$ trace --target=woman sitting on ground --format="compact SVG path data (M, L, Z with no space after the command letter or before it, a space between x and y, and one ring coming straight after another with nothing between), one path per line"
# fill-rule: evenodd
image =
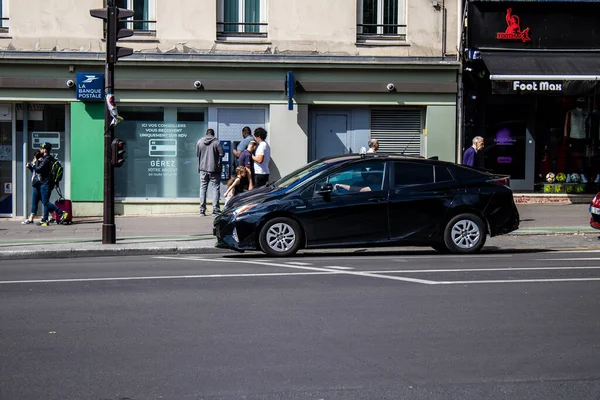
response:
M231 177L227 184L227 190L224 195L225 200L225 204L234 196L238 194L248 190L250 185L246 168L244 166L240 166L235 169L236 175L235 177Z

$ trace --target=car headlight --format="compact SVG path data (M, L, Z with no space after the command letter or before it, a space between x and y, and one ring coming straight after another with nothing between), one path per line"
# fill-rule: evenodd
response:
M233 211L233 215L236 216L237 216L246 212L258 205L259 204L250 204L242 206L241 206L237 208Z

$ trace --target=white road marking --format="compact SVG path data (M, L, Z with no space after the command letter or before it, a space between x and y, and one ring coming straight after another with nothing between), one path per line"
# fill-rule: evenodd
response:
M468 281L437 281L433 284L440 285L446 285L469 284L480 284L503 283L538 283L561 282L579 282L596 281L600 281L600 278L559 278L555 279L530 279L508 280L490 280Z
M588 249L586 250L563 250L555 251L554 253L596 253L600 253L600 249Z
M535 259L535 261L600 261L600 258L596 257L597 258L555 258L539 259Z
M419 283L429 285L434 285L437 283L434 281L403 277L390 276L371 273L360 272L339 271L345 274L358 276L362 276L382 279L395 280L407 282Z
M343 273L340 271L332 271L324 272L299 272L277 273L259 273L237 274L223 274L201 275L164 276L125 277L88 278L58 279L34 280L2 281L0 281L0 284L13 284L36 283L56 283L79 282L112 281L154 280L177 279L190 279L213 278L253 277L291 276L300 275L333 275Z
M288 264L302 266L308 266L312 265L312 263L298 262L285 262Z
M351 267L335 266L324 266L323 268L333 269L344 270L351 270L355 268ZM364 271L367 272L372 272L370 271Z
M470 254L466 255L462 254L439 254L437 255L421 255L409 256L405 258L401 258L396 256L397 261L404 261L408 259L437 259L441 260L449 258L470 259L493 258L512 258L515 256L512 254L488 254L490 255L482 254Z
M184 260L191 260L212 262L235 263L241 263L257 265L277 267L308 270L323 272L336 272L337 274L341 274L375 278L426 284L434 284L434 281L425 280L413 278L391 276L375 274L371 272L342 271L329 269L321 267L298 266L272 262L268 263L251 260L227 259L214 259L206 258L184 257L186 258L171 256L158 256L154 258L164 259Z
M490 271L494 272L503 271L533 271L538 270L542 271L547 270L581 270L600 269L600 266L582 266L580 267L532 267L500 268L483 268L461 269L442 269L420 270L389 270L367 271L368 272L380 274L389 273L433 273L456 272L485 272Z

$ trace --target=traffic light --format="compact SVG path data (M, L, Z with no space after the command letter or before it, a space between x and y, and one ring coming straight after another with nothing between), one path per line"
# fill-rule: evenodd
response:
M111 164L115 167L120 167L125 161L124 156L126 152L125 149L125 142L122 140L117 138L112 141L111 146Z
M118 39L132 36L134 32L131 29L119 28L119 21L133 16L135 13L131 10L119 8L114 5L114 0L107 0L107 7L103 9L94 9L90 10L90 16L104 20L105 24L106 39L107 47L106 62L114 64L120 58L133 54L133 49L131 48L117 46Z

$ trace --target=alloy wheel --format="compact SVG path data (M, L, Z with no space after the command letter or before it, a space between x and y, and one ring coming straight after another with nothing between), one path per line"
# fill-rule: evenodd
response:
M453 225L451 233L451 237L454 244L458 247L462 249L470 249L478 245L481 239L481 232L479 226L474 222L470 220L459 220Z
M289 225L285 223L280 222L272 225L268 230L266 234L266 237L268 245L271 249L277 252L284 252L290 250L294 245L296 241L296 235L294 229Z

